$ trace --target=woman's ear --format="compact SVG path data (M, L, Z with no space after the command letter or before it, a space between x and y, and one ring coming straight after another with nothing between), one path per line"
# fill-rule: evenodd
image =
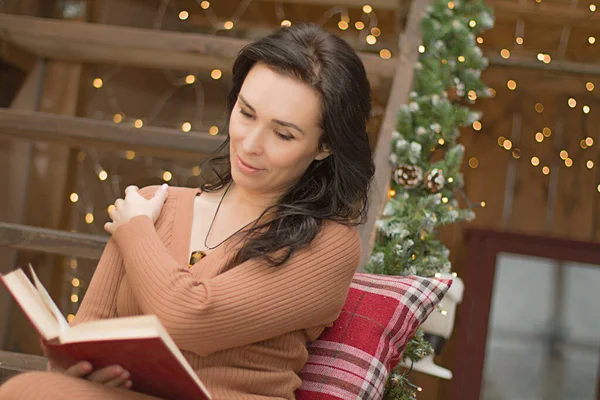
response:
M328 146L323 144L322 149L317 155L314 159L320 161L323 160L332 154L332 153Z

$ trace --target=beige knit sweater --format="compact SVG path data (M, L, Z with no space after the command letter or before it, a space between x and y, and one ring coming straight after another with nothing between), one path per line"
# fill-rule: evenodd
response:
M95 319L150 314L157 315L192 367L216 399L292 399L301 382L297 374L308 359L306 343L315 340L338 316L347 294L352 277L359 264L361 247L357 229L328 221L321 232L309 246L296 252L284 266L273 267L258 259L249 260L224 273L219 272L240 245L234 240L228 240L192 267L188 267L194 197L200 193L198 189L170 187L168 197L156 225L146 216L135 217L120 227L108 243L73 324ZM153 197L156 187L147 187L140 192L147 198Z

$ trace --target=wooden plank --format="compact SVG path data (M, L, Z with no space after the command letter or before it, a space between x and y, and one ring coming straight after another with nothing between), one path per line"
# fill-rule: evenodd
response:
M199 154L207 154L217 149L225 140L225 136L221 135L212 136L207 133L184 133L178 130L155 127L145 127L138 129L129 125L78 117L5 109L0 109L0 135L34 140L65 143L98 147L121 149L150 152L156 156L181 157L197 159Z
M289 3L301 5L310 5L314 4L318 5L339 6L344 6L356 8L362 8L366 4L370 5L375 12L382 11L390 11L398 9L401 3L399 0L276 0L280 3ZM265 0L260 0L258 1L272 3L275 1Z
M225 71L230 70L238 51L251 42L247 40L200 34L173 32L81 22L59 20L0 14L0 29L5 30L8 38L11 42L41 57L80 62L118 64L154 68L167 68L189 70L196 70L200 68L219 68ZM390 60L384 60L375 54L358 53L369 73L391 78L394 71Z
M537 59L537 53L529 53L513 54L507 59L503 59L499 54L499 50L486 50L485 54L491 65L498 66L515 67L525 69L531 69L564 73L596 76L600 75L600 65L593 63L586 63L563 60L553 60L548 64L543 63Z
M108 240L107 236L69 232L52 229L29 226L25 225L0 222L0 246L5 246L20 250L24 250L31 251L96 260L100 258L102 252Z
M360 269L363 270L374 245L375 233L375 224L380 215L387 200L389 183L391 172L389 157L391 149L391 135L395 128L397 121L397 115L402 104L406 103L413 83L414 65L419 58L418 46L421 41L420 22L426 7L431 4L431 0L422 0L412 2L405 33L401 36L400 55L397 59L394 77L383 121L380 127L377 143L374 150L374 161L376 170L369 195L370 203L366 222L360 228L361 241L363 250Z
M37 58L36 56L20 47L19 47L8 41L3 37L0 31L0 56L5 62L18 68L24 71L30 71L34 66L36 62Z
M591 12L586 5L576 6L568 5L566 1L564 4L552 3L544 1L539 3L533 2L524 2L516 0L512 1L502 0L486 0L486 5L494 9L495 16L499 19L508 19L513 20L520 19L536 23L550 23L562 26L565 25L572 25L581 28L589 28L594 29L600 26L600 14Z

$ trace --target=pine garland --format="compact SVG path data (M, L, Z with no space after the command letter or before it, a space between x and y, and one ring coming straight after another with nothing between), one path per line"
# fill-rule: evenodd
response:
M439 227L474 219L473 204L463 195L463 176L460 170L464 154L464 147L457 143L461 127L468 126L481 118L481 114L467 107L480 97L489 97L490 90L479 78L488 64L475 38L494 24L493 12L479 0L435 0L433 5L428 8L421 22L422 40L419 59L415 66L413 89L408 103L399 112L396 130L392 135L392 151L390 158L394 173L391 185L391 195L377 224L377 239L366 270L372 273L391 275L417 275L431 277L438 273L451 271L448 248L439 240ZM407 380L406 373L397 367L392 372L387 383L384 400L416 400L418 389ZM433 351L420 330L410 341L404 353L404 359L416 362ZM456 195L462 195L467 205L466 209L460 207Z

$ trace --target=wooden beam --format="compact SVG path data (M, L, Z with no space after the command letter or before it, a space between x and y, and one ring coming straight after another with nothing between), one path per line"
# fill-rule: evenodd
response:
M99 259L108 240L107 236L96 235L81 233L77 233L10 223L0 222L0 246L5 246L20 250L23 250L95 260Z
M497 51L486 51L485 53L489 60L491 65L497 66L512 67L527 69L533 69L570 74L589 75L591 76L600 75L600 65L598 64L576 62L564 60L553 60L548 64L538 61L535 54L512 54L510 58L506 59L502 58Z
M36 56L20 47L13 44L3 38L0 33L0 58L6 62L6 63L18 68L23 71L27 72L31 70L35 65L37 58Z
M541 2L542 3L512 1L504 0L487 0L485 4L494 9L495 16L499 19L509 20L520 19L537 23L547 23L559 25L571 25L583 28L597 29L600 25L600 13L592 13L586 6L572 6L564 4Z
M366 4L370 5L376 13L379 11L387 11L399 9L401 2L397 0L277 0L281 3L289 3L301 5L314 5L312 4L331 6L345 6L353 8L362 8ZM258 1L273 3L273 1L267 0L260 0Z
M421 41L420 22L426 8L433 0L412 1L405 33L401 36L400 55L397 59L393 81L383 121L381 125L374 153L374 160L376 171L369 195L370 203L366 223L360 227L360 232L363 251L360 269L363 269L373 249L376 231L375 226L376 221L380 216L387 201L389 182L391 175L391 169L389 161L389 157L391 150L391 135L396 126L398 113L402 104L406 104L413 82L414 66L419 56L418 47Z
M229 70L239 51L251 41L247 40L200 34L174 32L81 22L56 20L12 15L0 14L0 29L5 30L9 41L38 56L53 59L82 62L116 64L155 68L168 68L186 70L195 70L205 68L217 68ZM381 58L376 54L358 53L369 73L391 78L393 74L392 62Z
M115 149L145 151L157 156L176 157L183 157L197 159L199 154L208 154L217 149L226 138L222 135L212 136L207 133L184 133L179 130L154 127L145 127L138 129L130 125L116 124L112 122L76 117L6 109L0 109L0 135L7 135L16 138L54 142L68 143L72 145L82 145Z

